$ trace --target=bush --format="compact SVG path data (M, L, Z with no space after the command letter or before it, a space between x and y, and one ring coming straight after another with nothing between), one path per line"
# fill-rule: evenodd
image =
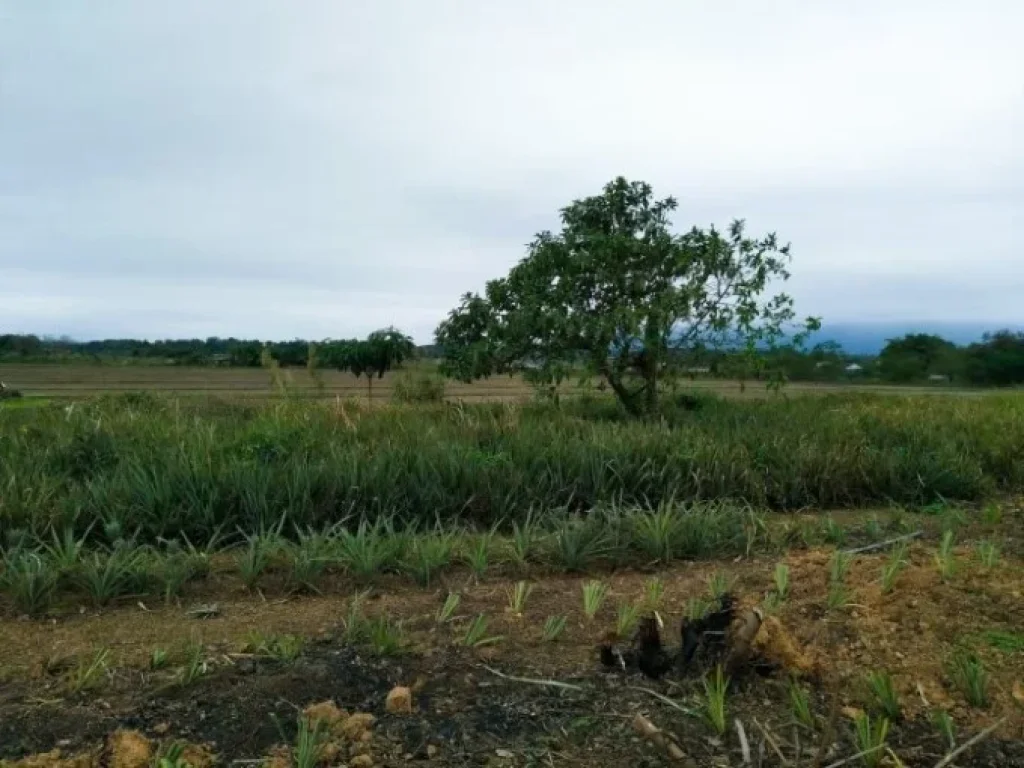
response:
M424 373L403 373L395 379L392 397L394 401L400 403L438 403L444 401L445 393L444 379L437 375Z

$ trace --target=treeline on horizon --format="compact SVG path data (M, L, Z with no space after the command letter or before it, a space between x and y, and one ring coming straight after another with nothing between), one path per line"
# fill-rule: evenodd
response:
M792 381L847 381L854 380L905 383L933 382L999 387L1024 384L1024 333L1002 329L985 335L980 341L960 346L935 334L911 334L889 341L878 355L849 354L838 343L827 341L806 349L784 346L759 352L762 368L781 370ZM306 367L311 341L299 339L275 342L236 338L178 339L159 340L113 339L86 341L30 335L0 334L0 362L41 363L86 362L97 364L131 362L188 366L261 367L267 350L280 367ZM681 363L686 375L731 378L760 378L743 354L728 350L705 350L692 356L681 352ZM334 358L342 359L356 339L314 341L319 368L332 369ZM443 348L436 344L416 347L418 358L433 360L443 357Z

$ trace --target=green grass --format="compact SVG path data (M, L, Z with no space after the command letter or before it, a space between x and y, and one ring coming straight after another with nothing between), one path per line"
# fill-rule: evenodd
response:
M698 412L666 412L663 427L624 419L613 407L581 404L510 406L500 404L387 406L340 411L336 405L297 401L250 403L201 398L174 400L154 396L138 402L114 395L81 402L69 414L57 404L0 410L0 525L40 536L66 529L102 542L106 525L114 523L141 543L154 543L158 537L206 540L216 531L252 533L273 524L287 509L289 525L320 530L358 511L372 521L391 518L397 526L459 520L484 528L524 520L528 509L585 512L603 505L642 506L654 512L696 500L742 498L754 507L781 510L866 506L892 502L920 506L942 499L978 501L997 492L1024 488L1024 473L1016 449L1024 439L1024 398L1008 394L977 398L850 395L758 401L707 400ZM701 548L700 530L663 516L636 522L646 530L645 549L651 558L678 557Z

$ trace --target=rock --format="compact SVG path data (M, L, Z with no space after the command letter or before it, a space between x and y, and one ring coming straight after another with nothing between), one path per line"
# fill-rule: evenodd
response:
M413 704L412 693L409 687L402 686L396 686L387 695L385 704L385 708L388 713L398 715L405 715L412 714L413 710Z
M841 711L843 716L851 720L856 720L864 715L864 711L859 708L851 706L842 706Z
M436 756L439 751L437 747L432 744L428 744L426 748L426 753L428 758L432 758Z
M504 749L497 749L495 752L496 756L502 759L513 759L514 755L511 751Z
M158 724L152 727L152 731L155 735L160 736L166 735L170 730L170 723L165 721Z
M148 768L153 758L153 747L151 742L137 730L118 730L109 737L106 751L108 756L107 765L111 768Z
M368 755L360 755L350 759L349 764L350 768L373 768L374 764L374 761L372 757Z
M1020 680L1013 682L1011 693L1012 697L1020 704L1024 705L1024 684Z

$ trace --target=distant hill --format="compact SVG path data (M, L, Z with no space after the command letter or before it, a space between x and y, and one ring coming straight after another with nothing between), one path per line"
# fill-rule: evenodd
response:
M832 340L840 344L847 353L862 355L878 354L889 339L898 338L910 333L924 333L938 335L958 345L964 345L979 341L986 332L993 332L1008 327L1012 330L1024 330L1024 324L1010 324L994 322L905 322L824 323L822 329L810 338L809 345Z

